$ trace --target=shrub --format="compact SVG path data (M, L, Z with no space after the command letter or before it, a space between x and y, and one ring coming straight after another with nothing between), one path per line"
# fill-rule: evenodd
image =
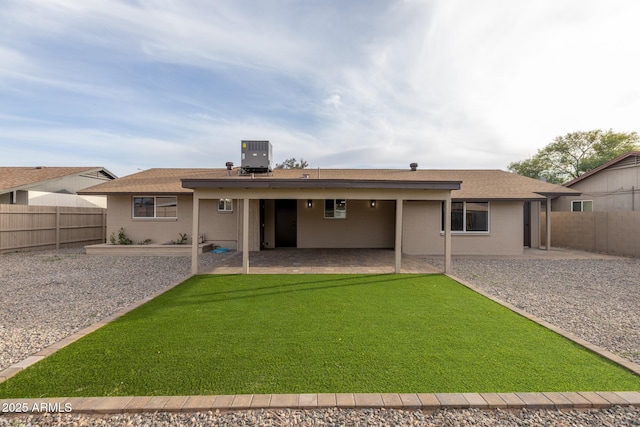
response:
M131 245L133 244L132 240L127 237L123 227L121 227L118 232L117 237L116 236L115 232L111 234L110 239L110 243L114 245Z
M179 239L175 240L176 241L171 241L172 244L180 245L184 245L187 244L187 234L185 233L179 233Z

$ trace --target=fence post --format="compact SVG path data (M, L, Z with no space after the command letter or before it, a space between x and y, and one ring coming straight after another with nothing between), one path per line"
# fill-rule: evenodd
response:
M103 209L102 212L102 237L103 243L106 243L107 234L106 223L106 209Z
M60 249L60 207L56 205L55 212L55 224L56 222L55 229L56 250Z

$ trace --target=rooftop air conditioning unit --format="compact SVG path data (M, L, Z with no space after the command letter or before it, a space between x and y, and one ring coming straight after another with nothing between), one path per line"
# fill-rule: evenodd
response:
M272 162L272 144L268 141L253 141L243 140L241 143L241 168L246 173L265 173L273 171Z

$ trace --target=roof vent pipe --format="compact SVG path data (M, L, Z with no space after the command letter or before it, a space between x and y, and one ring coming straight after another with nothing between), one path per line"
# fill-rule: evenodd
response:
M229 177L231 172L231 171L234 165L233 162L226 162L225 165L227 169L228 173Z
M418 166L418 163L414 163L416 162L410 164L411 171L416 171Z

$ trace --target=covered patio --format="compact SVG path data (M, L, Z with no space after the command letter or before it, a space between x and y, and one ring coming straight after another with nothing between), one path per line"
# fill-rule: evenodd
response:
M258 274L388 274L395 273L395 252L391 249L275 249L256 252L251 252L251 272ZM235 251L219 254L206 253L200 257L200 274L241 274L243 270L242 252ZM402 256L401 273L430 274L442 273L442 269L429 264L427 256L406 255Z
M405 203L411 201L437 201L443 203L443 245L441 254L444 258L444 273L450 272L451 248L451 191L459 189L462 181L437 180L378 179L330 178L277 178L268 175L259 178L252 177L214 179L202 178L182 179L182 186L193 190L193 203L192 236L199 236L202 221L201 202L208 200L236 200L239 206L238 237L238 250L242 255L241 274L249 274L251 264L251 272L260 273L255 267L260 268L260 261L266 262L263 268L268 268L271 262L278 262L264 254L262 259L253 255L265 252L260 250L260 233L265 227L264 216L258 209L262 200L294 200L296 205L305 201L310 210L317 204L313 201L341 200L346 201L371 201L371 207L375 206L375 201L381 200L392 202L394 211L393 222L390 227L393 231L393 250L387 252L393 254L382 272L397 273L403 272L403 251L404 213ZM197 246L194 242L192 246L192 274L201 273ZM367 248L367 246L337 245L341 249ZM298 245L293 250L310 249L315 247L312 242L303 249ZM293 221L298 223L301 215L295 214ZM295 232L299 236L302 228L298 226ZM326 231L338 237L340 232ZM373 228L368 232L376 233L381 230ZM332 268L328 264L322 268ZM331 248L328 253L336 250Z

